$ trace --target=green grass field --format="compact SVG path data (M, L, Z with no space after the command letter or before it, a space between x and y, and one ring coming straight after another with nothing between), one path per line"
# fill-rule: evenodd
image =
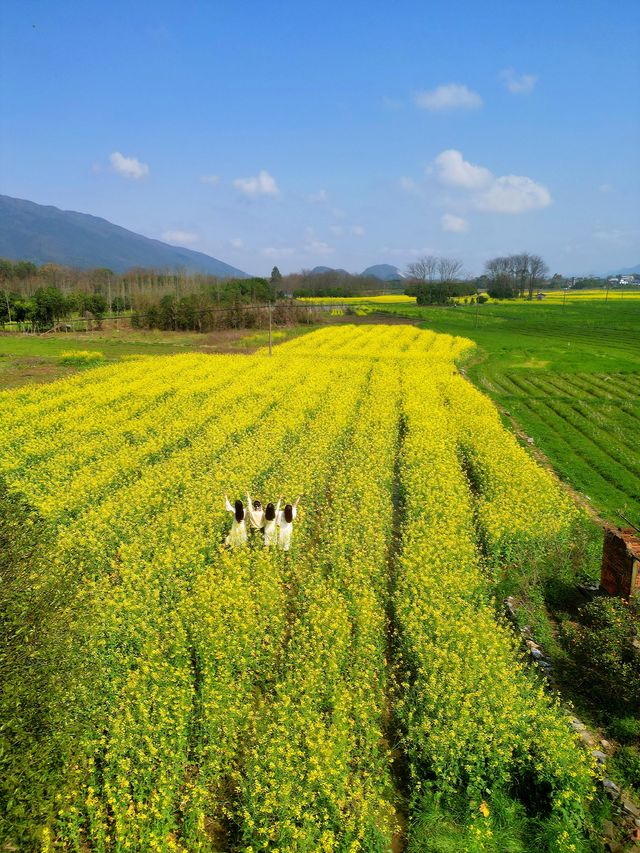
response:
M607 519L623 525L623 515L640 527L640 299L596 299L568 300L564 309L561 302L506 303L444 308L385 306L385 310L421 320L425 327L468 337L479 344L467 368L468 376L508 412L551 461L559 475L590 500L593 506Z

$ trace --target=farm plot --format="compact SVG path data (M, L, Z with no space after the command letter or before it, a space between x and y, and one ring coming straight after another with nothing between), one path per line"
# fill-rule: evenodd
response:
M513 371L508 374L492 376L493 396L520 423L574 487L587 496L608 518L625 525L624 517L640 525L640 445L638 441L638 426L640 415L640 374L530 373Z
M529 791L528 818L536 825L536 846L556 851L585 850L584 826L593 780L591 763L559 707L525 665L509 627L495 614L491 577L519 550L570 537L576 510L545 471L536 466L502 425L493 404L459 375L454 362L472 345L468 340L400 326L344 327L315 332L279 347L273 357L178 355L102 367L58 383L0 394L0 428L9 439L0 452L3 505L21 518L22 548L12 547L2 595L2 795L8 806L1 841L18 849L124 851L382 851L407 840L422 849L412 826L427 798L463 804L465 830L458 849L496 851L493 802ZM304 494L289 556L254 543L228 551L222 545L229 521L221 495L244 497L247 490L265 500ZM407 779L398 778L398 752L407 769Z

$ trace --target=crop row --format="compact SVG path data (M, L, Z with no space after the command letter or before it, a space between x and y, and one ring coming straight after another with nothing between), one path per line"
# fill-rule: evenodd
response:
M501 429L495 412L476 392L456 377L442 377L440 390L429 383L425 370L405 374L407 433L403 452L402 479L406 497L406 522L395 603L403 656L399 706L416 789L425 791L432 787L446 796L463 789L469 801L470 849L482 850L492 837L490 809L479 809L497 790L510 788L516 779L526 777L531 791L549 786L554 850L580 850L582 807L590 795L591 775L588 758L578 749L566 717L524 665L510 629L496 618L490 597L490 585L482 569L475 518L493 558L508 552L515 543L533 542L545 533L541 527L552 519L554 501L559 516L564 502L548 475L539 476L527 456ZM464 451L473 453L471 476L480 493L475 496L452 435L457 435ZM538 489L532 514L524 512L527 493L518 494L527 479L530 488Z

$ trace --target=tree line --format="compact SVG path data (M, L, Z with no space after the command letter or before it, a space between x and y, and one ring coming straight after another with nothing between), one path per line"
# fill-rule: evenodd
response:
M137 268L121 275L104 268L82 270L50 264L38 266L30 262L0 259L0 323L13 322L30 324L36 328L47 328L73 317L91 318L99 327L105 316L117 316L126 313L131 314L140 326L166 324L169 314L173 325L165 327L197 329L208 323L201 318L215 309L229 309L235 306L237 318L240 306L267 304L277 298L282 276L275 267L271 278L221 279L213 276ZM229 311L220 311L218 316L229 315Z

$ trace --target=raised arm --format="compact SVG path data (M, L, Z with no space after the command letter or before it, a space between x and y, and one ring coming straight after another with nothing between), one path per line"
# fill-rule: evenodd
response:
M293 508L297 508L299 502L303 494L300 494L296 499L293 505Z
M227 495L226 494L224 495L225 499L226 510L230 512L235 512L235 508L231 505Z

